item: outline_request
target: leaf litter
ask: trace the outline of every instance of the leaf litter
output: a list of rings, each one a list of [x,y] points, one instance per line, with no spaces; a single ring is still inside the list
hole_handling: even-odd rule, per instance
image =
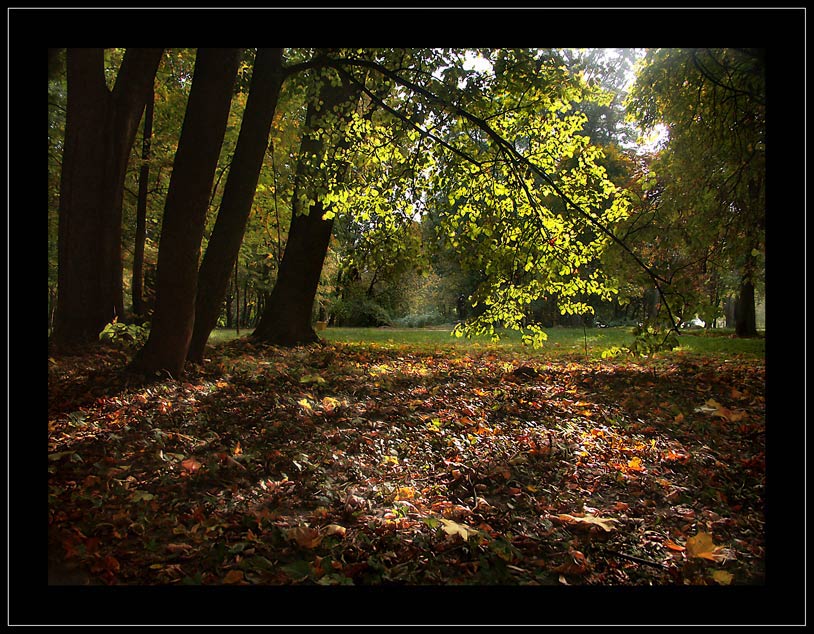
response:
[[[214,348],[205,365],[192,367],[183,380],[144,381],[125,373],[126,357],[107,347],[49,363],[49,555],[85,570],[98,584],[343,584],[702,585],[761,584],[764,576],[765,412],[765,361],[752,358],[719,359],[679,354],[636,361],[587,362],[514,353],[494,348],[425,350],[403,346],[333,344],[289,350],[239,340]]]

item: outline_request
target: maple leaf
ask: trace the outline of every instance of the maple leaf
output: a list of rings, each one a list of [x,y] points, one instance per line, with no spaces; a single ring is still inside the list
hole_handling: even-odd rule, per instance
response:
[[[717,554],[721,547],[715,545],[711,534],[704,532],[700,532],[688,539],[686,545],[686,551],[688,556],[694,558],[701,558],[713,561],[718,561],[722,556]]]
[[[556,518],[571,523],[579,523],[599,526],[607,532],[609,532],[614,529],[611,523],[618,522],[618,520],[611,518],[600,518],[590,515],[579,517],[568,514],[559,514]]]
[[[477,530],[465,524],[460,524],[451,520],[440,518],[440,521],[443,525],[443,530],[451,536],[457,534],[461,536],[464,541],[467,541],[469,536],[477,534]]]

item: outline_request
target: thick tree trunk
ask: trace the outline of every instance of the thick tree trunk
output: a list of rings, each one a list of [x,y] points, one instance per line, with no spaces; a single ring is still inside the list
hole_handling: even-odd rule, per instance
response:
[[[317,183],[305,157],[323,157],[325,148],[322,135],[306,133],[302,139],[294,189],[292,221],[275,285],[269,297],[252,338],[276,345],[291,347],[320,341],[311,324],[314,302],[333,227],[333,219],[323,219],[326,209],[321,201],[311,202],[307,209],[302,209],[302,190],[312,191]],[[306,115],[306,130],[313,130],[319,127],[315,122],[322,112],[338,112],[340,123],[334,123],[333,134],[342,133],[336,127],[347,121],[358,96],[358,90],[345,85],[334,86],[326,82],[322,86],[316,100],[321,106],[310,103]],[[334,176],[341,181],[344,168],[340,166]],[[322,174],[320,179],[325,183],[328,175]],[[345,140],[338,140],[339,145],[345,145]],[[312,194],[309,199],[317,198]]]
[[[741,285],[739,294],[735,310],[735,323],[736,335],[739,337],[757,337],[754,284],[748,280],[744,280]]]
[[[199,257],[210,193],[225,132],[241,49],[230,48],[210,49],[198,49],[191,89],[166,201],[158,254],[156,300],[149,339],[133,361],[132,368],[148,373],[167,371],[173,378],[182,375],[193,328]]]
[[[296,215],[292,220],[287,242],[276,283],[265,305],[263,313],[252,337],[275,345],[294,346],[319,341],[311,323],[313,304],[332,231],[333,221],[323,219],[324,209],[321,203],[314,203],[307,215]]]
[[[123,313],[121,245],[122,200],[126,166],[142,112],[148,99],[163,49],[127,49],[113,91],[108,90],[105,82],[103,49],[67,49],[68,108],[60,189],[58,263],[58,302],[52,341],[58,346],[80,344],[95,340],[106,324]]]
[[[219,211],[199,272],[194,329],[187,357],[194,362],[202,362],[206,343],[212,330],[216,325],[232,270],[235,265],[254,197],[282,81],[282,48],[258,49],[255,60],[250,90],[238,140]]]
[[[154,108],[154,93],[147,103],[144,118],[142,149],[142,162],[139,172],[139,184],[136,219],[136,227],[132,276],[132,294],[133,312],[137,318],[142,319],[146,318],[143,297],[143,274],[144,252],[146,237],[146,220],[148,191],[150,151]]]

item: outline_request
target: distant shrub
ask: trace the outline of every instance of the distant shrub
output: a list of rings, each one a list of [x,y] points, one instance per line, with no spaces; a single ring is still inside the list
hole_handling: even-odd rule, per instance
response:
[[[346,327],[376,327],[390,325],[392,321],[389,312],[375,301],[364,298],[352,298],[347,300],[340,300],[331,304],[331,312],[333,316],[335,325]]]
[[[426,314],[409,315],[391,320],[393,325],[402,328],[420,328],[440,325],[446,323],[447,319],[439,313],[424,313]]]

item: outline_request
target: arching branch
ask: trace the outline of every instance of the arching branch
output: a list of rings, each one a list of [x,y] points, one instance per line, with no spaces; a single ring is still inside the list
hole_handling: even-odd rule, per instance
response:
[[[515,148],[509,141],[505,139],[483,119],[437,95],[430,90],[407,79],[395,72],[373,61],[357,59],[326,58],[325,64],[339,70],[348,67],[357,67],[373,70],[392,80],[440,107],[444,110],[458,116],[474,125],[485,133],[502,153],[533,172],[549,185],[566,205],[584,217],[595,227],[623,249],[652,280],[667,311],[673,329],[677,329],[676,321],[662,285],[669,285],[669,281],[657,274],[617,236],[609,229],[567,195],[544,170],[532,162]]]

